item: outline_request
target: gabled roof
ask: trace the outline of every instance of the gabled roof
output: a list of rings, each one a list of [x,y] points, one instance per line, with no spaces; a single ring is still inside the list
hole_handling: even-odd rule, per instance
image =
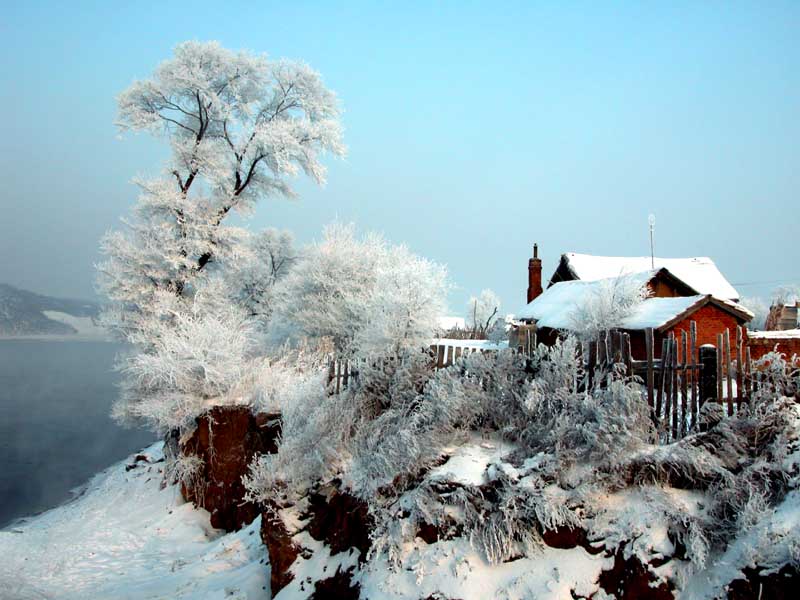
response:
[[[739,294],[725,278],[710,258],[706,257],[682,258],[656,258],[644,257],[611,257],[574,253],[566,253],[561,256],[561,267],[565,268],[577,279],[584,281],[593,281],[652,270],[654,264],[656,270],[664,268],[699,294],[709,295],[728,300],[739,300]],[[559,282],[551,279],[551,285]]]
[[[641,330],[650,327],[661,331],[666,330],[708,304],[712,304],[733,315],[741,322],[746,322],[753,318],[752,313],[733,302],[708,295],[694,295],[685,297],[649,298],[640,303],[633,312],[620,325],[619,329],[632,330]],[[600,286],[602,281],[583,281],[578,280],[556,283],[550,287],[525,307],[516,315],[517,319],[536,322],[539,327],[563,330],[569,330],[572,326],[571,317],[575,310],[590,299]],[[651,272],[632,275],[646,283]]]

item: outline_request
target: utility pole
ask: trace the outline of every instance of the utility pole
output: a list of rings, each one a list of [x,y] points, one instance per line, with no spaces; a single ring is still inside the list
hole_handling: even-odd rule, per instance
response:
[[[654,260],[654,241],[655,219],[655,214],[650,214],[648,218],[649,226],[650,241],[651,259],[651,269],[655,271]]]

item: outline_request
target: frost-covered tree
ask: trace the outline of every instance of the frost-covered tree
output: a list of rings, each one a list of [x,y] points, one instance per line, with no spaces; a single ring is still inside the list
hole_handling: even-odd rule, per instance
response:
[[[756,331],[765,329],[767,318],[769,314],[769,306],[761,297],[742,297],[739,303],[754,314],[754,318],[747,324],[749,329]]]
[[[153,311],[165,317],[151,320],[130,339],[138,346],[117,364],[123,375],[120,397],[113,407],[113,416],[124,422],[144,423],[160,434],[189,425],[194,418],[212,405],[245,401],[246,397],[235,397],[241,382],[247,373],[257,344],[255,325],[242,308],[228,301],[218,279],[207,282],[188,304],[179,301],[170,291],[159,291],[155,294]],[[145,343],[148,350],[140,350]]]
[[[621,276],[616,278],[601,280],[596,283],[582,303],[575,307],[570,317],[570,330],[583,340],[589,340],[596,339],[600,333],[619,327],[623,322],[649,294],[648,288],[641,280],[634,276]]]
[[[800,300],[800,285],[783,285],[774,289],[771,296],[771,305],[783,305],[793,303]]]
[[[249,213],[260,198],[271,195],[294,196],[290,180],[301,172],[322,184],[326,174],[321,159],[325,153],[342,154],[340,112],[335,95],[324,86],[319,75],[304,64],[227,50],[216,43],[185,42],[176,47],[173,57],[163,62],[150,78],[137,81],[118,97],[120,126],[123,131],[144,131],[167,138],[172,151],[161,178],[137,181],[143,192],[123,230],[107,234],[101,246],[108,259],[99,266],[99,287],[113,301],[105,323],[124,337],[146,328],[148,319],[160,318],[152,313],[156,293],[166,291],[180,298],[191,299],[198,277],[221,260],[235,258],[243,233],[224,222],[232,212]]]
[[[467,328],[471,330],[473,339],[481,339],[485,338],[487,333],[497,321],[501,303],[497,294],[490,289],[485,289],[477,296],[472,296],[467,303],[466,324]]]
[[[446,273],[443,267],[413,254],[403,246],[391,246],[381,237],[373,234],[358,238],[352,225],[333,224],[325,229],[322,241],[309,247],[286,277],[274,289],[275,312],[270,327],[273,341],[307,340],[313,344],[329,338],[339,355],[356,356],[397,354],[405,349],[418,349],[432,337],[444,310],[446,287]]]
[[[261,324],[266,325],[272,313],[272,295],[275,284],[288,273],[298,256],[293,244],[293,237],[291,233],[270,228],[248,236],[242,246],[242,250],[236,258],[224,264],[224,275],[229,295],[233,301],[244,308],[248,314],[258,320]]]

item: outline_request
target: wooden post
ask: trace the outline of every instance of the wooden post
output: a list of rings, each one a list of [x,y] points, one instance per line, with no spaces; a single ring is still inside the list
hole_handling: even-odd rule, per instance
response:
[[[329,385],[334,381],[335,373],[335,367],[336,361],[332,356],[330,359],[328,370],[328,375],[327,380]]]
[[[605,341],[607,333],[606,332],[602,332],[596,344],[597,348],[597,364],[601,369],[605,368],[608,358],[607,351],[607,347]]]
[[[737,409],[741,409],[743,404],[743,376],[744,366],[743,343],[743,329],[739,324],[737,327],[737,337],[736,341],[737,353],[736,378],[737,390],[736,394],[737,398]]]
[[[733,380],[731,376],[731,355],[730,334],[729,329],[726,328],[724,335],[725,358],[724,363],[724,375],[727,381],[727,412],[728,416],[733,416]]]
[[[672,356],[673,346],[671,338],[668,337],[664,340],[666,349],[665,353],[662,358],[662,374],[664,394],[664,403],[663,401],[664,413],[663,428],[668,438],[669,437],[671,416],[672,412],[672,393],[673,389],[672,382]]]
[[[665,398],[667,378],[666,376],[667,372],[668,356],[669,349],[668,338],[664,338],[662,341],[662,348],[660,364],[660,382],[656,404],[656,412],[660,429],[663,423],[662,421],[667,413],[666,403]]]
[[[440,344],[437,348],[437,369],[441,369],[444,365],[445,355],[445,347]]]
[[[623,360],[626,366],[626,372],[628,377],[631,377],[633,374],[633,362],[632,355],[630,338],[630,334],[626,333],[622,337],[623,344],[623,348],[622,352],[623,356]],[[650,396],[651,392],[652,391],[648,390],[648,403],[651,399]]]
[[[671,354],[670,359],[671,374],[670,377],[672,420],[672,440],[676,440],[678,437],[678,389],[679,391],[677,376],[677,356],[678,344],[673,331],[670,335]]]
[[[447,346],[446,351],[447,353],[445,362],[445,366],[449,366],[453,364],[453,358],[454,348],[451,346]]]
[[[699,417],[699,384],[701,375],[700,368],[700,362],[697,350],[697,330],[695,321],[690,321],[690,357],[694,367],[691,372],[692,398],[692,405],[691,409],[692,415],[692,425],[696,427]]]
[[[716,367],[717,375],[717,400],[721,406],[724,401],[723,378],[723,368],[724,348],[723,335],[718,333],[717,338],[717,363]]]
[[[706,402],[715,400],[717,392],[717,348],[710,344],[706,344],[699,347],[699,359],[701,367],[699,382],[700,402],[701,407]]]
[[[751,405],[752,391],[752,364],[750,347],[748,346],[746,349],[745,364],[746,369],[745,378],[745,384],[747,401],[749,405]]]
[[[655,404],[654,381],[654,337],[653,328],[647,328],[645,331],[646,353],[647,365],[647,390],[648,406],[650,407],[651,413],[654,411]]]
[[[689,372],[688,366],[689,362],[688,353],[688,336],[684,329],[681,333],[681,344],[682,366],[680,371],[681,391],[681,408],[680,431],[681,438],[686,435],[690,421],[687,379]]]

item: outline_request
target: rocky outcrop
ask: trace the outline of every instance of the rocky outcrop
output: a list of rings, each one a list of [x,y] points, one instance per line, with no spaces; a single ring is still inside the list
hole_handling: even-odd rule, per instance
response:
[[[370,546],[370,534],[372,523],[366,504],[351,495],[341,492],[335,484],[320,489],[308,496],[302,519],[305,523],[304,528],[310,537],[325,544],[333,555],[355,549],[359,550],[359,561],[363,563]],[[281,517],[277,507],[267,506],[262,514],[261,537],[268,551],[271,569],[271,590],[273,598],[295,578],[289,568],[299,556],[310,558],[310,550],[299,547],[292,538],[295,532],[290,533]],[[330,577],[315,582],[312,598],[321,599],[329,598],[354,599],[359,598],[359,585],[353,581],[353,568],[345,570],[337,569],[336,573]]]
[[[181,487],[184,498],[209,511],[212,527],[234,531],[252,522],[261,512],[260,508],[244,500],[245,492],[242,478],[248,471],[248,466],[256,454],[276,453],[280,427],[279,415],[262,414],[254,415],[246,406],[220,406],[212,409],[196,419],[196,428],[189,438],[181,443],[181,453],[185,456],[193,456],[200,459],[200,472],[189,481],[184,481]]]
[[[359,600],[360,594],[360,586],[356,583],[352,582],[353,574],[352,570],[344,571],[338,569],[335,576],[315,582],[314,591],[310,597],[310,600]]]
[[[268,551],[270,567],[270,579],[271,593],[273,597],[284,587],[293,580],[293,576],[289,569],[301,551],[293,541],[276,508],[269,507],[262,514],[262,519],[260,532],[261,538]]]
[[[599,585],[606,593],[619,600],[629,599],[633,600],[646,598],[650,600],[673,600],[674,596],[671,586],[663,581],[659,583],[646,564],[642,564],[636,556],[624,557],[624,547],[619,547],[614,557],[614,563],[611,569],[602,572],[598,580]]]
[[[737,579],[730,583],[728,590],[728,600],[788,600],[796,597],[800,588],[800,572],[797,568],[787,565],[777,572],[766,574],[755,569],[744,569],[745,579]]]
[[[310,519],[308,527],[309,534],[316,540],[323,541],[329,546],[332,555],[349,550],[354,547],[360,551],[360,561],[364,560],[370,545],[370,532],[373,527],[366,503],[331,486],[327,488],[309,496],[309,507]]]

